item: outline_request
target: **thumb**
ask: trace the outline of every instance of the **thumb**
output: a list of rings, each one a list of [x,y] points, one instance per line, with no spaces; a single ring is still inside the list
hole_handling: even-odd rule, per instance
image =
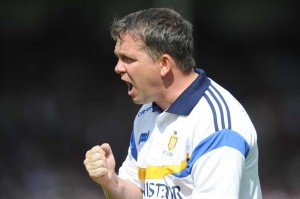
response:
[[[105,143],[100,146],[101,148],[105,153],[104,156],[105,154],[107,165],[109,170],[114,171],[115,169],[116,164],[115,161],[112,150],[109,144],[107,143]]]
[[[109,144],[107,143],[105,143],[100,146],[101,148],[105,153],[106,158],[107,158],[112,155],[113,155],[112,152],[112,150]]]

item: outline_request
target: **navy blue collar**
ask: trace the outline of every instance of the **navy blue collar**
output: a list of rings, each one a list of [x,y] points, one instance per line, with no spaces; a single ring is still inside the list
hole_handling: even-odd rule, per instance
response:
[[[210,84],[210,80],[206,77],[206,75],[205,71],[201,69],[195,68],[195,72],[199,74],[199,75],[189,87],[178,97],[175,101],[166,111],[166,112],[175,114],[180,115],[189,115],[192,110],[196,105],[204,94],[206,90],[207,90]],[[152,106],[153,111],[156,111],[160,113],[164,111],[157,105],[153,101]]]

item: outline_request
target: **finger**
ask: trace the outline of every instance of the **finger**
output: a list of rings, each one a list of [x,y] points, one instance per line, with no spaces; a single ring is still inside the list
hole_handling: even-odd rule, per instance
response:
[[[97,153],[89,154],[87,154],[85,159],[88,161],[93,162],[93,161],[102,160],[106,160],[106,158],[102,153],[98,152]]]
[[[105,156],[107,157],[111,155],[112,155],[112,150],[109,144],[107,143],[105,143],[100,146],[103,152],[104,151],[105,152]]]
[[[97,168],[99,169],[89,170],[88,172],[90,176],[90,177],[94,178],[98,178],[103,176],[107,174],[108,173],[108,169],[106,168]]]
[[[93,163],[95,164],[99,164],[96,162],[101,162],[101,161],[106,163],[106,158],[103,154],[99,153],[95,153],[93,154],[87,155],[84,161],[83,162],[85,166],[87,166]]]
[[[98,145],[96,146],[95,146],[91,149],[86,152],[86,156],[96,153],[102,153],[104,156],[106,152],[101,148],[102,147]]]
[[[86,168],[88,171],[91,170],[95,170],[101,168],[107,168],[107,164],[106,160],[97,160],[99,161],[91,162],[86,161],[85,164]]]

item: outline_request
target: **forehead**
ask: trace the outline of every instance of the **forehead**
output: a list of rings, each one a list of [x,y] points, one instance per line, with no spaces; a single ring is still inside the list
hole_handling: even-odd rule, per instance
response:
[[[128,34],[124,34],[118,39],[117,40],[115,46],[115,51],[114,49],[115,54],[119,54],[128,53],[132,51],[139,51],[144,50],[144,46],[142,41],[136,38],[134,38],[130,35],[127,33]]]

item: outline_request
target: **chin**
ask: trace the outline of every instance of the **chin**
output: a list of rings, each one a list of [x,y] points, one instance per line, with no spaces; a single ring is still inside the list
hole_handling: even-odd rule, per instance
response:
[[[149,103],[149,102],[146,101],[141,99],[136,98],[132,98],[133,103],[140,105],[141,105]]]
[[[138,104],[143,104],[140,100],[133,98],[132,99],[133,103]]]

